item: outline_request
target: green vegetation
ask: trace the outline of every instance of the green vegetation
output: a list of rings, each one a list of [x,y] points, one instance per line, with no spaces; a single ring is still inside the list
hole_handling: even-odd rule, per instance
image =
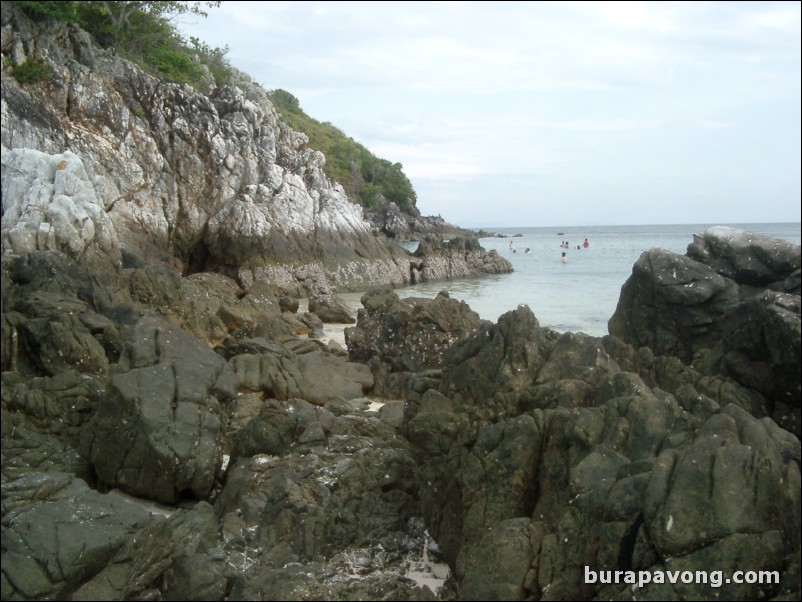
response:
[[[50,77],[53,72],[51,68],[35,60],[28,60],[12,68],[10,74],[21,84],[36,83],[44,80]]]
[[[366,148],[346,135],[330,123],[317,121],[309,116],[302,110],[296,97],[284,90],[277,89],[270,92],[271,99],[282,118],[292,128],[308,135],[310,146],[323,152],[326,157],[326,165],[324,169],[327,175],[341,183],[349,196],[360,201],[364,207],[373,208],[379,195],[397,204],[400,209],[405,212],[415,206],[416,196],[410,181],[403,172],[401,163],[393,163],[375,156]]]
[[[129,1],[17,1],[17,5],[32,18],[37,20],[52,19],[77,24],[91,34],[100,45],[114,48],[122,56],[139,64],[149,72],[174,82],[195,85],[201,81],[204,72],[197,61],[208,66],[218,85],[226,83],[230,77],[230,68],[225,56],[228,49],[212,48],[193,38],[187,44],[170,20],[173,16],[190,13],[205,16],[204,7],[218,7],[221,2]]]

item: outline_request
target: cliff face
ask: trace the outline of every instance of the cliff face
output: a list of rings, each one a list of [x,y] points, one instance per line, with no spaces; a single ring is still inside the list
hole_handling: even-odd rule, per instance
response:
[[[264,90],[241,75],[237,85],[212,90],[209,95],[146,75],[140,68],[108,51],[95,48],[87,34],[72,25],[32,23],[3,3],[2,52],[5,64],[34,59],[54,69],[52,75],[42,82],[21,86],[11,77],[2,77],[3,253],[9,256],[32,250],[60,250],[79,260],[105,267],[133,256],[149,261],[171,261],[185,273],[213,270],[236,276],[244,286],[259,278],[284,283],[298,280],[296,270],[321,272],[338,287],[358,288],[378,284],[404,284],[410,280],[409,258],[362,218],[362,209],[348,200],[342,187],[324,175],[325,156],[307,146],[307,136],[289,129],[278,117]]]

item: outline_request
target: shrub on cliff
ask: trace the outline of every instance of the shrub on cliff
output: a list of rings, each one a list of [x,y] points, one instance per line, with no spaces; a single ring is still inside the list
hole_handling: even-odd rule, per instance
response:
[[[282,118],[291,128],[305,133],[309,138],[310,146],[323,152],[326,157],[326,163],[324,170],[329,177],[341,183],[350,198],[361,203],[364,207],[371,208],[375,206],[380,195],[394,203],[405,213],[416,206],[416,194],[400,163],[392,163],[384,159],[377,157],[362,145],[350,138],[329,122],[320,122],[310,117],[301,109],[298,99],[288,91],[276,89],[270,92],[271,99]]]
[[[11,69],[11,75],[21,84],[36,83],[44,80],[51,76],[53,72],[51,68],[35,60],[28,60]]]
[[[218,85],[225,83],[231,73],[225,57],[227,49],[213,48],[194,39],[187,44],[170,20],[171,16],[189,13],[206,16],[203,9],[220,6],[220,2],[132,1],[99,1],[75,2],[17,1],[16,5],[32,18],[39,20],[52,19],[76,24],[91,34],[99,44],[105,47],[113,47],[123,56],[138,63],[147,70],[168,80],[180,83],[197,84],[205,73],[197,61],[208,66]]]

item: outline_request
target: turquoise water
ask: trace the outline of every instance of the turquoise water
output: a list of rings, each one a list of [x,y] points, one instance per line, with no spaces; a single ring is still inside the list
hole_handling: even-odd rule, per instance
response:
[[[701,233],[709,226],[723,224],[695,224],[687,225],[569,227],[561,228],[502,228],[493,231],[505,235],[522,234],[513,238],[482,238],[481,243],[487,250],[494,249],[512,262],[515,272],[508,274],[417,285],[396,290],[400,297],[415,296],[432,298],[441,290],[448,290],[451,297],[465,301],[483,318],[494,321],[502,314],[522,304],[528,304],[541,324],[559,331],[583,332],[595,336],[607,335],[607,322],[615,311],[621,288],[631,273],[633,265],[644,251],[657,247],[684,255],[695,233]],[[728,225],[765,234],[800,244],[800,223]],[[585,238],[589,239],[590,248],[576,250]],[[560,249],[561,240],[569,241],[571,249]],[[354,295],[349,302],[358,307],[360,295]],[[562,251],[567,253],[569,263],[563,264],[560,257]],[[513,244],[514,253],[508,248],[511,240]],[[523,253],[528,246],[530,253]]]

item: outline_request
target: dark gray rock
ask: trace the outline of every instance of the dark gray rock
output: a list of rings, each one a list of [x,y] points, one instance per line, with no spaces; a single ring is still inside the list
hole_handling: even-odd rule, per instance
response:
[[[479,329],[448,349],[443,362],[443,371],[440,392],[454,400],[456,407],[469,407],[471,412],[503,416],[516,414],[522,399],[531,395],[535,375],[543,365],[555,335],[546,329],[542,329],[534,315],[526,305],[518,308],[501,316],[496,325],[484,322]]]
[[[343,302],[335,298],[324,298],[318,297],[309,299],[309,311],[314,313],[325,323],[330,323],[351,324],[355,322],[351,309]]]
[[[4,373],[3,380],[4,394],[10,395],[4,407],[25,417],[25,424],[38,432],[55,435],[74,444],[79,443],[81,430],[91,418],[105,395],[105,386],[95,378],[73,371],[64,371],[53,377],[38,377],[28,380],[20,379],[12,384],[11,373]]]
[[[712,347],[722,336],[722,319],[739,301],[738,287],[735,282],[720,275],[712,268],[687,257],[680,256],[660,249],[654,249],[643,253],[634,266],[632,274],[622,288],[617,308],[608,325],[611,334],[637,347],[648,346],[658,355],[672,355],[689,363],[697,352]]]
[[[226,538],[261,554],[275,554],[289,546],[289,552],[300,560],[320,560],[353,545],[368,545],[397,532],[403,532],[407,521],[416,509],[413,495],[417,488],[414,466],[407,444],[401,439],[393,436],[394,430],[377,419],[347,415],[338,417],[307,405],[304,417],[298,419],[288,405],[272,407],[261,413],[253,427],[249,424],[240,436],[241,448],[249,447],[248,453],[266,449],[284,454],[279,456],[262,454],[238,457],[228,471],[226,483],[215,505]],[[302,440],[319,426],[321,438],[304,444]],[[316,453],[304,453],[312,446]]]
[[[221,440],[227,411],[221,406],[237,395],[237,378],[219,356],[173,325],[154,315],[145,315],[136,325],[116,372],[109,381],[106,397],[86,430],[82,446],[102,481],[136,495],[172,504],[187,494],[203,500],[210,492],[222,458]]]
[[[373,387],[374,381],[371,371],[363,364],[348,361],[347,358],[320,352],[300,354],[297,359],[303,378],[299,384],[300,390],[300,397],[321,406],[326,401],[337,397],[347,400],[361,397]]]
[[[28,294],[16,301],[12,307],[16,313],[6,315],[7,325],[17,333],[18,342],[15,348],[17,354],[6,361],[24,371],[54,375],[67,369],[105,378],[109,369],[109,360],[102,341],[109,344],[111,353],[118,352],[119,336],[113,323],[92,311],[90,307],[82,301],[59,294],[40,291]],[[98,333],[97,339],[93,334],[93,330]]]
[[[169,519],[171,530],[170,546],[171,552],[171,565],[164,575],[163,583],[160,589],[164,599],[175,600],[224,600],[229,586],[226,574],[227,564],[227,557],[219,539],[219,525],[212,506],[205,502],[199,502],[190,509],[174,511]]]
[[[799,435],[800,431],[800,408],[802,401],[799,373],[802,332],[800,296],[766,291],[740,304],[726,317],[720,351],[722,356],[720,369],[724,375],[728,376],[745,387],[759,392],[774,405],[767,411],[777,423]]]
[[[183,299],[181,288],[181,274],[172,266],[163,263],[159,263],[135,270],[130,274],[128,287],[132,300],[146,307],[169,311],[171,307],[177,306]]]
[[[801,398],[798,369],[801,334],[799,293],[800,247],[781,240],[729,228],[718,227],[709,229],[689,246],[687,258],[658,250],[644,253],[633,268],[633,274],[623,287],[618,307],[609,324],[610,333],[633,345],[649,347],[654,355],[674,356],[709,377],[735,381],[744,387],[737,404],[758,416],[769,415],[797,435],[802,434]],[[697,382],[686,381],[686,394],[678,396],[688,404]],[[717,395],[708,388],[708,394],[713,400]]]
[[[737,599],[781,594],[793,596],[798,586],[792,584],[799,558],[799,440],[767,418],[759,420],[748,412],[765,415],[766,396],[724,375],[700,371],[673,357],[655,356],[649,348],[634,349],[613,336],[599,339],[569,333],[561,336],[541,328],[528,310],[520,309],[455,344],[448,352],[440,379],[418,374],[409,381],[405,430],[415,450],[421,484],[421,506],[428,527],[455,571],[460,599],[584,599],[629,596],[632,590],[584,583],[585,566],[593,570],[708,570],[712,561],[733,571],[747,557],[758,566],[781,573],[784,585],[728,591]],[[705,585],[682,584],[671,588],[650,587],[643,595],[672,599],[705,597]],[[766,312],[743,309],[767,328],[782,305]],[[779,293],[766,293],[776,303],[790,303]],[[426,382],[439,388],[421,393]],[[765,303],[759,294],[749,303]],[[741,491],[756,492],[744,500]]]
[[[301,399],[293,399],[288,401],[266,400],[261,405],[259,414],[247,423],[236,439],[233,457],[250,457],[260,454],[275,456],[283,456],[299,448],[307,450],[325,445],[328,437],[332,430],[335,419],[335,415],[323,408],[317,407]]]
[[[233,357],[230,363],[238,378],[242,389],[248,391],[264,393],[268,397],[283,400],[300,397],[300,383],[304,380],[295,356],[279,345],[274,345],[270,352],[257,354],[243,354]]]
[[[688,246],[687,255],[694,260],[709,266],[723,276],[753,287],[771,287],[775,290],[799,294],[798,283],[789,290],[785,285],[787,279],[802,267],[800,260],[800,246],[783,240],[756,233],[723,226],[718,226],[707,229],[701,236],[694,234],[694,242]]]
[[[2,361],[4,370],[12,370],[31,375],[53,375],[70,370],[105,379],[110,362],[116,362],[122,347],[122,335],[128,316],[119,310],[120,304],[111,291],[95,277],[60,252],[41,252],[24,255],[4,266],[3,314],[2,319],[3,340]]]
[[[376,291],[362,296],[363,308],[359,310],[357,325],[344,331],[351,361],[370,364],[378,385],[385,393],[389,392],[385,385],[388,373],[415,372],[442,367],[444,352],[457,340],[475,330],[481,323],[477,315],[465,303],[450,299],[447,293],[442,292],[434,299],[400,299],[392,291]],[[404,390],[396,391],[396,396],[403,395]]]
[[[2,542],[2,596],[4,600],[28,600],[58,598],[108,600],[139,599],[150,594],[166,569],[170,566],[169,547],[170,528],[165,519],[120,498],[91,491],[84,482],[62,473],[31,472],[17,479],[3,483],[4,508]],[[9,513],[5,504],[12,499],[22,499]]]

